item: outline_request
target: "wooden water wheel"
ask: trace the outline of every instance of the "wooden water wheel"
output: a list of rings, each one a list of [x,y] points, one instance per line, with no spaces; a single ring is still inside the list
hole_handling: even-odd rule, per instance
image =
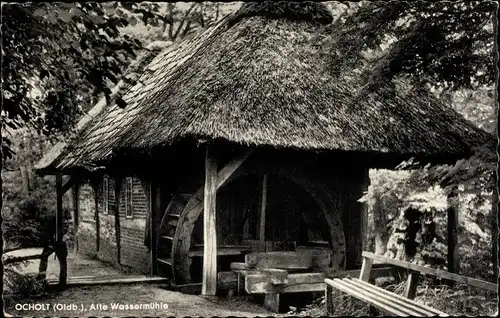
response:
[[[192,283],[191,269],[193,250],[193,231],[197,220],[202,216],[203,206],[203,186],[196,191],[189,193],[184,192],[175,195],[166,209],[160,227],[158,238],[158,268],[165,268],[167,276],[174,278],[176,284]],[[328,225],[329,238],[328,246],[333,252],[332,267],[344,268],[346,254],[345,239],[340,214],[335,201],[322,184],[303,178],[291,176],[287,174],[279,174],[301,188],[315,201]],[[238,178],[252,174],[247,172],[237,176]],[[231,188],[231,182],[225,186]]]

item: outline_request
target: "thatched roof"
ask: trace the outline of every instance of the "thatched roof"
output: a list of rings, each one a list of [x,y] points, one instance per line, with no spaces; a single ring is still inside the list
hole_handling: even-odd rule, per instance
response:
[[[168,145],[185,138],[216,140],[220,139],[244,145],[324,151],[333,150],[370,152],[390,154],[463,155],[470,153],[471,148],[483,142],[488,136],[457,113],[424,94],[380,89],[360,97],[357,88],[340,76],[331,72],[318,45],[317,36],[323,26],[333,21],[328,11],[321,3],[266,2],[244,4],[240,10],[204,32],[165,50],[151,62],[137,84],[123,96],[127,106],[123,109],[114,105],[102,112],[83,129],[68,149],[49,164],[54,168],[61,169],[109,159],[116,150],[123,148],[141,150]]]

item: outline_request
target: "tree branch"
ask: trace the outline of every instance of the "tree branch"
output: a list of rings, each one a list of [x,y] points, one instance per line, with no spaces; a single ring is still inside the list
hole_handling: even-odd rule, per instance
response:
[[[190,13],[197,4],[198,3],[193,3],[190,7],[185,13],[181,21],[180,22],[179,26],[175,32],[173,37],[172,42],[173,40],[174,42],[183,26],[186,19],[189,15]]]

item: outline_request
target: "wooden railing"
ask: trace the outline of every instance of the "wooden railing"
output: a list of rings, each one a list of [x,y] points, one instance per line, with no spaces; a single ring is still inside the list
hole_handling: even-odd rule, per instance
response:
[[[393,265],[413,271],[428,275],[437,277],[480,288],[491,291],[498,292],[498,285],[493,283],[456,274],[446,271],[410,263],[404,261],[391,258],[369,252],[363,252],[362,256],[370,259]]]
[[[493,283],[448,272],[399,260],[368,252],[362,252],[363,262],[358,278],[352,278],[348,277],[344,278],[325,279],[326,286],[325,293],[325,301],[327,314],[332,313],[334,308],[333,303],[333,294],[335,290],[348,294],[369,304],[371,310],[379,309],[388,314],[398,316],[447,316],[447,314],[438,310],[411,300],[415,297],[419,276],[424,275],[429,275],[448,280],[496,292],[498,291],[498,285]],[[372,278],[373,280],[372,266],[374,262],[395,266],[408,271],[408,275],[403,296],[399,295],[369,283]]]
[[[50,256],[53,252],[54,251],[50,251],[50,253],[41,254],[37,254],[22,256],[10,256],[4,255],[3,260],[3,264],[6,265],[17,263],[29,260],[38,259],[43,259],[41,258]]]

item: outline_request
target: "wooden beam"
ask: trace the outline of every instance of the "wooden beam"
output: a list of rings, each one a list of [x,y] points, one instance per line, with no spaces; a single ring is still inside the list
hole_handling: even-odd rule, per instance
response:
[[[448,243],[447,264],[449,272],[459,274],[459,254],[457,238],[458,226],[458,207],[459,203],[458,198],[458,186],[453,186],[447,196],[448,207],[447,212],[447,239]]]
[[[373,259],[368,257],[363,257],[363,261],[360,273],[359,279],[363,281],[368,282],[370,278],[371,270],[373,262]]]
[[[337,268],[332,268],[326,267],[328,268],[312,268],[312,272],[324,272],[327,278],[334,278],[355,277],[360,277],[361,269],[353,270],[340,270]],[[373,280],[380,277],[385,277],[390,276],[396,278],[400,271],[397,266],[386,266],[384,267],[372,267],[370,274],[370,279]]]
[[[79,249],[78,242],[78,235],[76,235],[78,231],[79,225],[79,193],[80,187],[79,183],[75,183],[73,186],[73,218],[74,222],[73,224],[76,244],[75,245],[76,251],[80,250]]]
[[[489,213],[488,220],[489,221],[492,240],[492,249],[491,253],[493,266],[493,271],[494,277],[498,277],[499,273],[498,258],[500,253],[498,249],[498,224],[500,224],[498,220],[499,200],[499,189],[494,189],[491,200],[492,202],[491,212]],[[493,173],[493,180],[492,184],[497,184],[498,180],[497,175]]]
[[[262,181],[262,192],[261,199],[260,214],[259,212],[260,218],[259,235],[259,239],[260,251],[264,252],[265,250],[265,235],[266,217],[267,195],[267,183],[268,175],[264,174]]]
[[[117,253],[116,257],[117,257],[118,264],[121,264],[121,228],[119,210],[120,202],[121,190],[123,183],[123,179],[119,177],[115,177],[114,180],[115,208],[114,212],[115,226],[115,236],[117,247]]]
[[[157,241],[158,237],[157,230],[156,221],[158,217],[161,213],[161,190],[160,186],[158,182],[151,182],[149,187],[150,197],[151,210],[150,217],[150,251],[151,273],[152,277],[157,274]]]
[[[344,281],[348,283],[379,295],[393,303],[396,306],[401,306],[418,311],[417,316],[434,316],[443,315],[444,313],[431,307],[422,304],[418,304],[409,299],[405,297],[369,283],[364,282],[357,279],[344,279]]]
[[[51,249],[46,252],[42,254],[38,254],[22,256],[7,257],[6,258],[4,254],[3,261],[2,259],[4,265],[6,265],[19,262],[28,261],[26,260],[40,259],[44,257],[47,257],[55,251]]]
[[[245,264],[247,263],[239,262],[232,262],[230,265],[230,269],[233,270],[247,270],[249,267]]]
[[[280,307],[280,294],[278,293],[267,293],[265,294],[264,303],[264,307],[272,312],[277,313],[279,313]]]
[[[409,316],[409,313],[395,308],[386,302],[380,301],[380,298],[375,296],[373,297],[365,292],[355,289],[347,282],[343,280],[337,279],[332,280],[328,279],[325,279],[325,283],[326,283],[342,292],[353,296],[369,304],[373,305],[379,309],[387,313],[398,316]]]
[[[80,185],[77,183],[73,185],[73,209],[74,214],[73,214],[75,230],[79,229],[78,228],[79,220],[79,210],[80,206],[79,205],[79,201]]]
[[[200,187],[185,206],[182,212],[178,222],[180,225],[175,232],[173,244],[173,251],[174,269],[176,282],[179,283],[178,280],[182,283],[190,282],[190,270],[189,253],[191,246],[191,238],[195,223],[203,210],[204,194],[204,187]],[[221,169],[217,175],[217,188],[222,187],[229,179],[233,174],[253,152],[253,150],[249,150],[241,156],[232,160]]]
[[[97,182],[93,181],[92,186],[94,193],[94,203],[95,209],[94,214],[96,229],[96,250],[98,253],[100,246],[100,223],[99,216],[98,197],[99,187]]]
[[[329,284],[325,283],[325,303],[326,315],[329,316],[333,314],[334,308],[334,303],[333,305],[334,299],[334,294],[333,296],[334,291],[333,287]]]
[[[409,299],[413,299],[415,297],[419,278],[419,272],[413,271],[411,271],[408,275],[407,281],[404,292],[404,296]]]
[[[241,156],[236,158],[232,160],[223,167],[217,174],[217,189],[218,189],[224,185],[233,174],[243,163],[253,152],[253,149],[250,149]]]
[[[269,281],[273,284],[284,284],[288,283],[288,275],[289,275],[288,271],[280,269],[264,268],[260,269],[243,271],[240,272],[245,276],[254,275],[256,274],[261,275],[265,275]]]
[[[207,296],[215,296],[217,284],[217,249],[216,226],[216,199],[217,181],[219,181],[217,177],[217,166],[215,157],[213,153],[213,147],[208,143],[206,147],[205,168],[204,206],[204,251],[203,264],[202,287],[202,295]]]
[[[250,253],[245,255],[245,264],[250,268],[266,268],[289,269],[302,269],[304,270],[316,267],[328,267],[331,260],[331,252],[326,250],[317,250],[315,251],[305,251],[301,252],[285,251],[264,252],[258,253]]]
[[[268,273],[256,274],[245,275],[245,289],[248,293],[253,294],[278,293],[285,293],[308,292],[315,291],[319,292],[324,291],[325,286],[324,281],[326,277],[324,273],[306,273],[288,274],[286,283],[273,284]]]
[[[147,209],[146,220],[144,235],[144,244],[149,250],[151,247],[151,225],[152,219],[151,221],[152,210],[153,204],[152,206],[153,195],[152,190],[154,186],[152,182],[148,179],[146,175],[143,175],[139,177],[140,179],[141,185],[144,192],[145,193]]]
[[[68,180],[66,181],[62,187],[62,194],[64,194],[76,184],[78,183],[79,179],[79,178],[74,176],[70,176]]]
[[[56,174],[56,242],[61,242],[63,238],[63,220],[62,199],[63,194],[62,189],[62,175],[63,174],[60,173]]]

